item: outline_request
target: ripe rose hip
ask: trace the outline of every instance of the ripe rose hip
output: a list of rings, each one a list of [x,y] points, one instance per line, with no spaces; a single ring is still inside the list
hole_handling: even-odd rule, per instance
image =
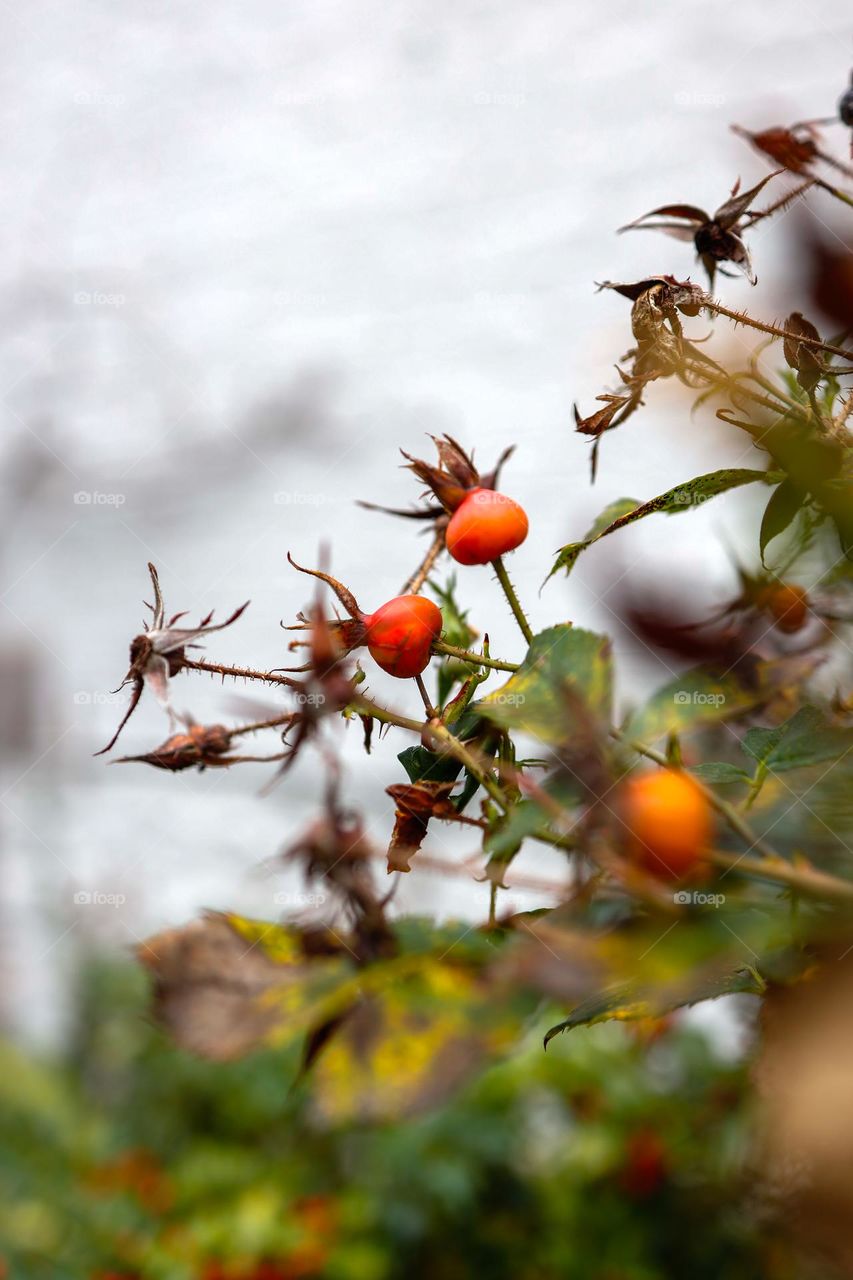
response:
[[[632,860],[650,874],[663,879],[682,880],[708,868],[704,854],[710,842],[712,830],[710,806],[701,788],[686,774],[675,769],[662,769],[630,778],[625,785],[622,816],[630,831],[629,852]]]
[[[780,583],[771,585],[763,589],[758,598],[759,606],[768,611],[781,631],[790,634],[802,629],[808,615],[808,596],[804,588],[798,585]]]
[[[383,670],[396,677],[409,678],[421,674],[429,664],[432,644],[440,635],[443,623],[441,611],[433,602],[419,595],[405,595],[393,599],[384,604],[373,615],[364,615],[365,641],[372,657]]]
[[[486,564],[519,546],[526,538],[528,531],[528,519],[522,507],[513,500],[491,489],[476,488],[471,490],[451,516],[446,532],[446,545],[450,554],[457,562],[467,565]]]

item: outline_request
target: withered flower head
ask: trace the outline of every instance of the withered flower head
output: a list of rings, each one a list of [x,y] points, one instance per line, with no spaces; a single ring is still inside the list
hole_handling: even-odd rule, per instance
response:
[[[395,801],[395,824],[387,853],[387,867],[389,874],[394,871],[409,872],[411,859],[420,849],[427,832],[430,818],[453,819],[458,817],[457,810],[449,798],[456,781],[421,781],[414,783],[395,784],[386,788],[386,793]]]
[[[342,806],[339,798],[337,773],[333,768],[329,774],[324,814],[309,825],[302,836],[283,853],[283,860],[301,863],[307,882],[321,881],[329,890],[333,898],[349,914],[352,930],[347,947],[360,963],[392,953],[396,948],[393,934],[385,918],[386,901],[378,896],[374,886],[370,863],[375,853],[359,814]]]
[[[428,490],[438,501],[407,510],[390,508],[367,502],[359,502],[366,509],[377,510],[407,518],[429,520],[439,523],[455,510],[472,489],[496,489],[502,466],[514,451],[514,445],[505,449],[490,472],[480,474],[472,458],[455,439],[446,434],[440,438],[432,437],[438,453],[438,467],[416,458],[401,450],[407,466],[426,485]]]
[[[130,667],[119,689],[130,683],[133,687],[130,704],[115,733],[108,744],[96,754],[104,754],[112,748],[139,702],[146,684],[167,712],[171,723],[175,720],[169,697],[169,679],[180,671],[184,663],[186,649],[199,647],[195,642],[205,635],[224,629],[237,620],[248,606],[248,601],[239,607],[222,623],[212,625],[213,610],[195,628],[177,627],[176,623],[186,615],[186,611],[173,615],[167,624],[165,617],[165,609],[156,568],[150,561],[148,567],[153,587],[154,603],[145,605],[152,611],[151,624],[143,623],[144,632],[133,639],[130,646]]]
[[[731,130],[746,139],[753,147],[782,168],[797,175],[808,176],[811,166],[819,157],[819,150],[813,137],[804,127],[794,130],[780,126],[757,132],[752,132],[734,124]]]
[[[669,275],[660,275],[630,283],[605,281],[598,284],[598,289],[610,289],[632,301],[631,323],[636,345],[626,356],[632,363],[628,373],[616,366],[623,390],[617,394],[606,392],[596,398],[606,406],[584,418],[574,405],[576,431],[594,438],[591,463],[592,481],[596,476],[599,446],[603,433],[621,424],[640,406],[645,387],[651,381],[674,374],[689,384],[690,374],[684,357],[688,354],[694,362],[712,365],[712,361],[683,338],[679,315],[696,316],[707,298],[704,290],[689,281],[679,281]]]
[[[186,721],[186,731],[174,734],[151,752],[135,756],[122,757],[114,763],[140,762],[173,772],[195,767],[201,771],[208,767],[226,768],[236,763],[273,761],[281,759],[285,753],[257,756],[231,754],[232,739],[246,729],[230,730],[219,724],[207,726],[196,724],[189,717]]]
[[[785,337],[783,344],[783,350],[786,363],[797,372],[797,380],[800,386],[808,392],[812,391],[827,371],[821,358],[813,348],[798,341],[796,337]],[[787,333],[820,341],[820,335],[816,327],[799,312],[794,312],[786,320],[784,326]]]
[[[409,467],[437,498],[446,512],[454,512],[471,490],[477,488],[494,490],[502,467],[514,450],[514,446],[505,449],[491,472],[481,475],[475,466],[472,458],[449,434],[441,438],[432,437],[438,453],[440,466],[436,467],[402,451]]]
[[[748,212],[750,204],[775,174],[770,174],[746,192],[739,193],[739,183],[735,184],[731,196],[711,216],[700,208],[687,204],[673,204],[662,206],[619,229],[620,233],[632,229],[658,229],[677,239],[693,242],[698,256],[708,274],[709,288],[713,289],[715,273],[720,262],[730,262],[755,285],[756,281],[747,247],[741,237],[741,221]]]
[[[230,734],[226,727],[221,725],[204,726],[190,722],[185,731],[174,734],[151,752],[142,755],[122,757],[115,763],[142,762],[174,772],[189,768],[227,763],[227,755],[230,745]]]

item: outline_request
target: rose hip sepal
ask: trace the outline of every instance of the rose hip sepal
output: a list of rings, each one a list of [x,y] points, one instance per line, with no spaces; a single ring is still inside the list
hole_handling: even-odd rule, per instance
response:
[[[434,465],[403,452],[408,466],[438,501],[410,510],[393,509],[362,503],[366,507],[405,517],[433,521],[437,536],[444,530],[446,548],[457,562],[468,565],[489,563],[522,543],[527,535],[528,527],[527,516],[517,502],[495,491],[501,468],[512,453],[514,446],[504,450],[493,469],[485,474],[479,473],[471,457],[451,436],[432,437],[438,451],[439,465]]]
[[[297,570],[318,578],[329,585],[349,615],[348,619],[339,619],[329,624],[343,653],[365,645],[374,661],[386,672],[398,678],[410,678],[420,675],[430,663],[432,646],[440,636],[443,624],[442,614],[438,606],[423,596],[412,594],[396,597],[383,604],[374,613],[365,613],[359,606],[351,591],[337,580],[322,571],[303,568],[288,553],[288,560]],[[301,629],[305,622],[303,617],[299,626],[291,629]]]
[[[198,647],[195,642],[205,636],[228,627],[237,620],[248,606],[248,601],[239,607],[222,623],[212,624],[213,611],[207,614],[195,628],[177,627],[176,623],[186,615],[182,612],[174,615],[167,623],[165,619],[165,607],[155,566],[150,561],[148,565],[154,596],[154,604],[146,606],[152,610],[151,624],[143,623],[144,631],[133,639],[130,646],[130,664],[128,672],[118,689],[132,683],[133,690],[128,708],[111,740],[96,755],[105,754],[113,747],[140,700],[146,684],[167,712],[172,723],[176,720],[170,701],[169,682],[183,667],[186,648]]]

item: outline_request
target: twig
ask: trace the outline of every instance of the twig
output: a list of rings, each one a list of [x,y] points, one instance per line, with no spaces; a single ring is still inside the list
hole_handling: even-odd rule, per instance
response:
[[[436,561],[444,548],[444,528],[438,528],[435,533],[429,548],[420,565],[404,585],[401,592],[402,595],[420,593]]]
[[[793,342],[831,353],[849,361],[853,361],[853,352],[805,335],[791,332],[781,327],[756,320],[744,312],[738,312],[726,307],[718,301],[706,295],[702,303],[705,309],[726,317],[735,322],[782,339],[789,339]]]

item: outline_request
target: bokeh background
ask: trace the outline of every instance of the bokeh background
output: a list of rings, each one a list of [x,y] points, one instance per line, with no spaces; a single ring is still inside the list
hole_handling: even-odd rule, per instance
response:
[[[3,553],[0,622],[0,1018],[7,1030],[41,1046],[59,1046],[71,1029],[69,986],[94,947],[123,952],[148,933],[213,905],[269,917],[286,881],[273,859],[318,804],[322,782],[308,757],[263,801],[261,768],[173,776],[92,758],[119,720],[126,694],[114,695],[149,592],[145,561],[158,564],[169,609],[225,613],[248,597],[253,605],[233,630],[210,641],[210,657],[271,667],[287,661],[279,620],[290,620],[311,594],[284,554],[312,564],[327,542],[334,570],[368,607],[397,590],[419,558],[412,528],[356,507],[356,497],[405,506],[416,496],[396,450],[429,451],[428,433],[453,432],[486,463],[516,441],[504,486],[532,513],[532,534],[511,565],[535,625],[562,617],[605,628],[612,624],[613,591],[653,560],[690,597],[725,595],[733,580],[729,543],[753,508],[741,494],[723,498],[674,527],[662,518],[626,532],[620,550],[592,550],[572,577],[538,592],[554,549],[581,534],[610,499],[649,496],[704,470],[757,461],[674,388],[654,388],[649,409],[603,447],[598,484],[589,487],[588,443],[572,433],[571,401],[588,411],[630,341],[626,303],[593,285],[670,269],[696,276],[691,247],[614,229],[660,203],[678,199],[716,208],[739,175],[749,185],[767,170],[727,129],[733,120],[755,127],[830,114],[847,81],[851,51],[849,12],[841,0],[716,3],[422,3],[208,4],[35,0],[3,9],[0,266],[4,328],[0,368]],[[394,738],[363,757],[353,728],[345,745],[349,794],[361,803],[380,846],[390,830]],[[402,883],[397,903],[457,915],[482,913],[484,887],[422,872]],[[757,314],[785,314],[769,280],[795,243],[788,214],[751,235],[760,283],[750,299]],[[515,652],[515,634],[489,571],[469,571],[461,595],[497,652]],[[239,690],[181,676],[175,701],[200,718],[240,716]],[[663,674],[628,634],[616,634],[623,703]],[[125,751],[146,751],[165,737],[164,715],[146,698],[121,740]],[[438,830],[431,844],[450,859],[472,851]],[[747,282],[721,281],[726,301],[745,304]],[[82,894],[121,897],[119,906],[75,901]],[[818,195],[809,199],[815,218],[832,221]],[[372,670],[372,691],[391,692]]]

